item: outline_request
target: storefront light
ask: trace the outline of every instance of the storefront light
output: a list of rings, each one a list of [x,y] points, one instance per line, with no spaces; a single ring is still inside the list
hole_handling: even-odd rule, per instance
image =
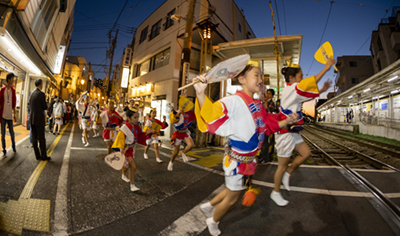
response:
[[[23,52],[19,47],[17,43],[12,39],[11,35],[6,31],[0,38],[0,41],[2,45],[6,45],[7,51],[11,53],[12,53],[12,57],[13,57],[22,64],[28,68],[29,72],[33,73],[37,75],[41,75],[41,72],[27,56]]]

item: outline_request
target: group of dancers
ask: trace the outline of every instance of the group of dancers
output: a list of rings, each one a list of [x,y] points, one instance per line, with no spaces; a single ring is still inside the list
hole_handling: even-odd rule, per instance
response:
[[[331,81],[325,82],[320,90],[317,84],[323,76],[335,63],[335,59],[328,59],[324,69],[316,75],[303,79],[303,74],[299,65],[291,64],[281,70],[286,82],[286,86],[283,90],[278,114],[267,113],[261,102],[257,99],[253,99],[254,94],[263,91],[262,74],[258,62],[251,60],[241,73],[233,79],[234,83],[241,85],[242,90],[231,96],[225,97],[215,102],[211,101],[205,94],[209,78],[205,75],[197,75],[192,81],[201,81],[194,85],[197,97],[195,104],[182,95],[179,100],[179,105],[176,110],[171,106],[170,123],[174,125],[175,131],[171,137],[171,143],[174,147],[167,170],[172,172],[175,159],[179,152],[182,144],[186,143],[186,148],[180,152],[184,162],[188,161],[186,154],[194,145],[190,135],[189,128],[193,120],[197,120],[197,125],[199,130],[228,138],[222,163],[224,172],[226,188],[218,194],[209,202],[200,205],[200,209],[207,216],[206,223],[211,235],[217,235],[221,233],[218,227],[219,222],[232,205],[236,203],[242,191],[248,188],[251,184],[251,177],[255,174],[257,163],[257,153],[261,147],[265,136],[276,133],[276,145],[278,160],[278,165],[274,177],[274,188],[269,197],[279,206],[286,206],[289,202],[283,198],[280,192],[281,183],[290,192],[290,178],[292,174],[310,155],[310,150],[301,138],[300,133],[303,124],[301,111],[302,103],[317,97],[331,86]],[[114,150],[119,151],[125,155],[125,161],[122,171],[122,179],[130,184],[131,192],[140,190],[135,184],[135,178],[136,166],[134,161],[136,142],[145,146],[144,158],[148,159],[147,153],[150,145],[154,145],[157,162],[162,162],[159,156],[159,131],[168,127],[165,116],[162,122],[156,119],[156,110],[152,108],[149,119],[145,123],[143,129],[138,123],[139,119],[138,108],[134,106],[125,107],[125,120],[114,110],[114,101],[109,100],[107,109],[98,115],[104,128],[103,138],[107,144],[109,154]],[[87,127],[90,110],[86,105],[89,101],[87,96],[86,103],[76,105],[82,113],[82,128]],[[289,167],[290,158],[294,150],[299,154]],[[84,131],[84,139],[88,145],[87,131]],[[129,168],[129,178],[125,175]]]

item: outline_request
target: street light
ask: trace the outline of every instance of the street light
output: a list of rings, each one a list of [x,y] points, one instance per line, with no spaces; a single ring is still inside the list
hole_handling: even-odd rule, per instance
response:
[[[98,93],[98,97],[100,97],[100,93]]]
[[[82,86],[83,84],[84,86],[85,81],[83,78],[81,81]]]

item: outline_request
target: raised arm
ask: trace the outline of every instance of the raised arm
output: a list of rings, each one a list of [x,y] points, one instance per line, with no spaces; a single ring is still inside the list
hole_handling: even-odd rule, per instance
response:
[[[326,63],[324,68],[316,75],[315,76],[315,80],[317,84],[323,76],[324,76],[326,72],[330,70],[330,68],[337,62],[333,59],[332,58],[328,59]]]

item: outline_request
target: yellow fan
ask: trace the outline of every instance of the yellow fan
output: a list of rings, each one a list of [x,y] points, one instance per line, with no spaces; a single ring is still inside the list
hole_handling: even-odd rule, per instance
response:
[[[322,64],[326,64],[326,62],[329,58],[333,58],[334,56],[333,50],[331,45],[329,42],[325,42],[316,52],[314,56],[314,57],[318,62]],[[333,66],[336,71],[338,71],[338,70],[334,64]]]
[[[179,101],[179,108],[183,109],[183,112],[187,112],[193,109],[194,107],[194,105],[192,101],[191,101],[187,98],[181,95]]]

